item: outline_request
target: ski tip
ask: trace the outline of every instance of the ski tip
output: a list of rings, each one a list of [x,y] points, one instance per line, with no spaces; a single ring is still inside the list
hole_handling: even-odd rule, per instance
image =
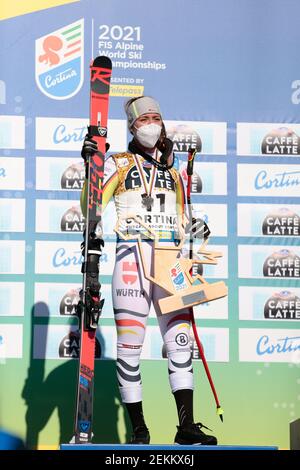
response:
[[[112,68],[112,63],[110,58],[106,56],[99,56],[95,58],[92,63],[92,66],[97,67],[105,68],[110,69]]]

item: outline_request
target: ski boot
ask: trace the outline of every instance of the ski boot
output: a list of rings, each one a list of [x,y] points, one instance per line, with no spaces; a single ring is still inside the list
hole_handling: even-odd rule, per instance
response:
[[[133,431],[133,433],[130,441],[129,444],[132,444],[145,445],[150,443],[150,436],[148,428],[147,428],[143,426],[137,426]]]
[[[217,445],[217,438],[214,436],[205,434],[201,429],[202,428],[210,429],[200,423],[191,423],[184,426],[177,426],[177,432],[174,441],[175,444],[186,445]]]

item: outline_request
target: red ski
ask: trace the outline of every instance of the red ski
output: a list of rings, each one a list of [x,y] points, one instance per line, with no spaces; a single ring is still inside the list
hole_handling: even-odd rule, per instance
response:
[[[99,265],[102,248],[104,244],[101,229],[99,235],[99,227],[101,227],[101,218],[104,166],[104,156],[106,149],[107,126],[110,84],[112,65],[109,57],[101,56],[94,59],[90,67],[90,124],[88,130],[89,135],[97,142],[99,152],[89,157],[88,162],[87,180],[88,190],[86,218],[86,226],[84,238],[84,261],[82,265],[83,283],[80,300],[77,311],[79,316],[80,326],[80,351],[75,419],[75,428],[73,442],[80,444],[91,443],[92,435],[93,405],[94,370],[96,335],[98,323],[104,301],[101,297],[99,277]]]

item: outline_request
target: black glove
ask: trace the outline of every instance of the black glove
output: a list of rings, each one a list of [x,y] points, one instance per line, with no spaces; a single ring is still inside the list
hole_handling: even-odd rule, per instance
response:
[[[92,232],[91,237],[90,235],[88,246],[88,250],[97,251],[99,252],[99,256],[100,256],[102,251],[101,247],[105,246],[104,245],[104,242],[102,238],[98,238],[95,236],[95,232]],[[82,257],[83,256],[84,256],[85,247],[85,243],[86,229],[84,229],[83,234],[83,241],[81,244]]]
[[[81,155],[85,162],[85,164],[88,159],[88,158],[98,151],[97,141],[93,140],[91,135],[87,134],[86,135],[83,144],[81,152]]]
[[[211,232],[210,231],[208,225],[202,219],[198,218],[192,218],[192,221],[187,223],[186,227],[185,228],[185,232],[186,234],[190,234],[193,238],[202,239],[206,240],[209,236]]]

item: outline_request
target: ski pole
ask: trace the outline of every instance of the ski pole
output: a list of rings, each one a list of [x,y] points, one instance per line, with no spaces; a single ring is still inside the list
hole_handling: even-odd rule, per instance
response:
[[[217,393],[212,379],[208,365],[206,360],[203,346],[199,338],[198,334],[195,320],[193,307],[190,307],[189,309],[194,336],[199,352],[210,385],[216,404],[217,409],[216,411],[223,423],[223,414],[224,412],[220,405]],[[191,188],[193,171],[194,161],[196,154],[196,149],[189,148],[188,152],[187,173],[187,198],[189,218],[192,227],[193,225],[193,218],[191,200]],[[189,248],[189,257],[192,261],[193,257],[193,238],[192,231],[190,235]]]

